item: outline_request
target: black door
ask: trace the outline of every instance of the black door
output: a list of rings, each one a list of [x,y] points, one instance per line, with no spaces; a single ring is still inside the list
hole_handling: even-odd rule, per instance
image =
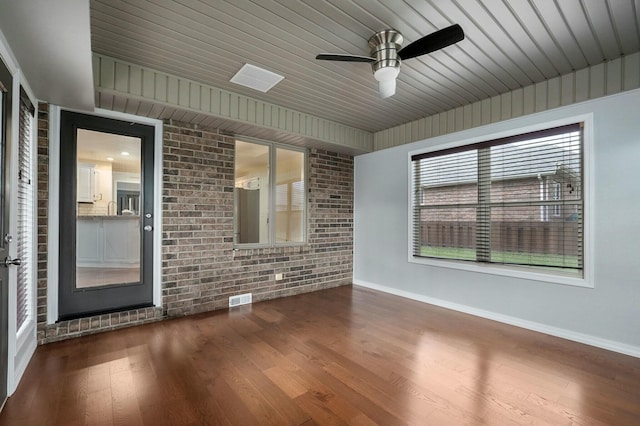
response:
[[[0,409],[5,403],[7,396],[8,341],[8,263],[4,261],[9,259],[8,243],[9,219],[9,213],[10,209],[7,200],[10,200],[11,187],[7,185],[7,174],[10,169],[10,156],[8,155],[10,142],[11,105],[12,77],[4,63],[0,59],[0,260],[1,264],[0,269]]]
[[[60,207],[59,298],[59,316],[61,320],[142,307],[152,306],[153,298],[153,220],[154,190],[153,185],[154,127],[150,126],[72,112],[62,111],[61,116],[60,153]],[[130,195],[125,202],[117,200],[123,191]]]

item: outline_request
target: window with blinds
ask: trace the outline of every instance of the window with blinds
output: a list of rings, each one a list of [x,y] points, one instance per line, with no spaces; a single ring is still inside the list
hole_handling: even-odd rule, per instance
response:
[[[31,151],[32,147],[32,133],[35,109],[25,92],[21,89],[19,119],[18,162],[18,209],[17,244],[17,256],[22,262],[17,268],[17,331],[30,319],[32,307],[33,266],[34,209],[33,166]]]
[[[413,256],[440,259],[573,270],[582,273],[583,267],[583,124],[577,123],[570,125],[444,150],[418,154],[411,156],[413,187]]]

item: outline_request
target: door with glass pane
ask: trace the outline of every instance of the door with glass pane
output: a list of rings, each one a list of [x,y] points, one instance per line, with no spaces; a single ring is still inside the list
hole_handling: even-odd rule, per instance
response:
[[[5,183],[10,164],[8,153],[10,141],[11,104],[12,77],[4,63],[0,59],[0,238],[0,259],[5,263],[0,268],[0,409],[4,405],[7,395],[8,336],[8,269],[11,265],[8,248],[10,240],[7,236],[9,231],[9,205],[4,201],[10,199],[9,188]]]
[[[151,126],[65,111],[61,113],[60,198],[59,317],[65,319],[152,305],[152,288],[153,208],[153,162],[154,130]]]

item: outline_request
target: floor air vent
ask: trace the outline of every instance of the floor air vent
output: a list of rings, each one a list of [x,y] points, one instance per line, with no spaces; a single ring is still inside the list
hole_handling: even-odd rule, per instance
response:
[[[233,307],[252,303],[252,294],[250,293],[246,293],[248,294],[243,294],[229,297],[229,307]]]

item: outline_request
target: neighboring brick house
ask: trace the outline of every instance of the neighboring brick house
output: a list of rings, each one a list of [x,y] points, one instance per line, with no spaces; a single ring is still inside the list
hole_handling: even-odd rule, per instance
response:
[[[567,173],[556,174],[556,172],[526,176],[514,177],[491,181],[491,198],[493,202],[522,200],[521,194],[534,194],[537,200],[560,201],[576,198],[575,179],[571,178],[567,179]],[[476,203],[478,198],[478,186],[476,182],[455,183],[430,186],[426,185],[422,187],[422,195],[423,203],[428,205],[449,204],[453,195],[457,201],[455,204]],[[540,222],[575,220],[576,209],[572,206],[551,205],[547,206],[532,206],[501,214],[501,220],[524,221],[542,221]],[[427,210],[423,212],[422,220],[431,221],[446,221],[475,220],[475,209],[460,209],[460,213],[454,214],[440,213],[436,210]]]

